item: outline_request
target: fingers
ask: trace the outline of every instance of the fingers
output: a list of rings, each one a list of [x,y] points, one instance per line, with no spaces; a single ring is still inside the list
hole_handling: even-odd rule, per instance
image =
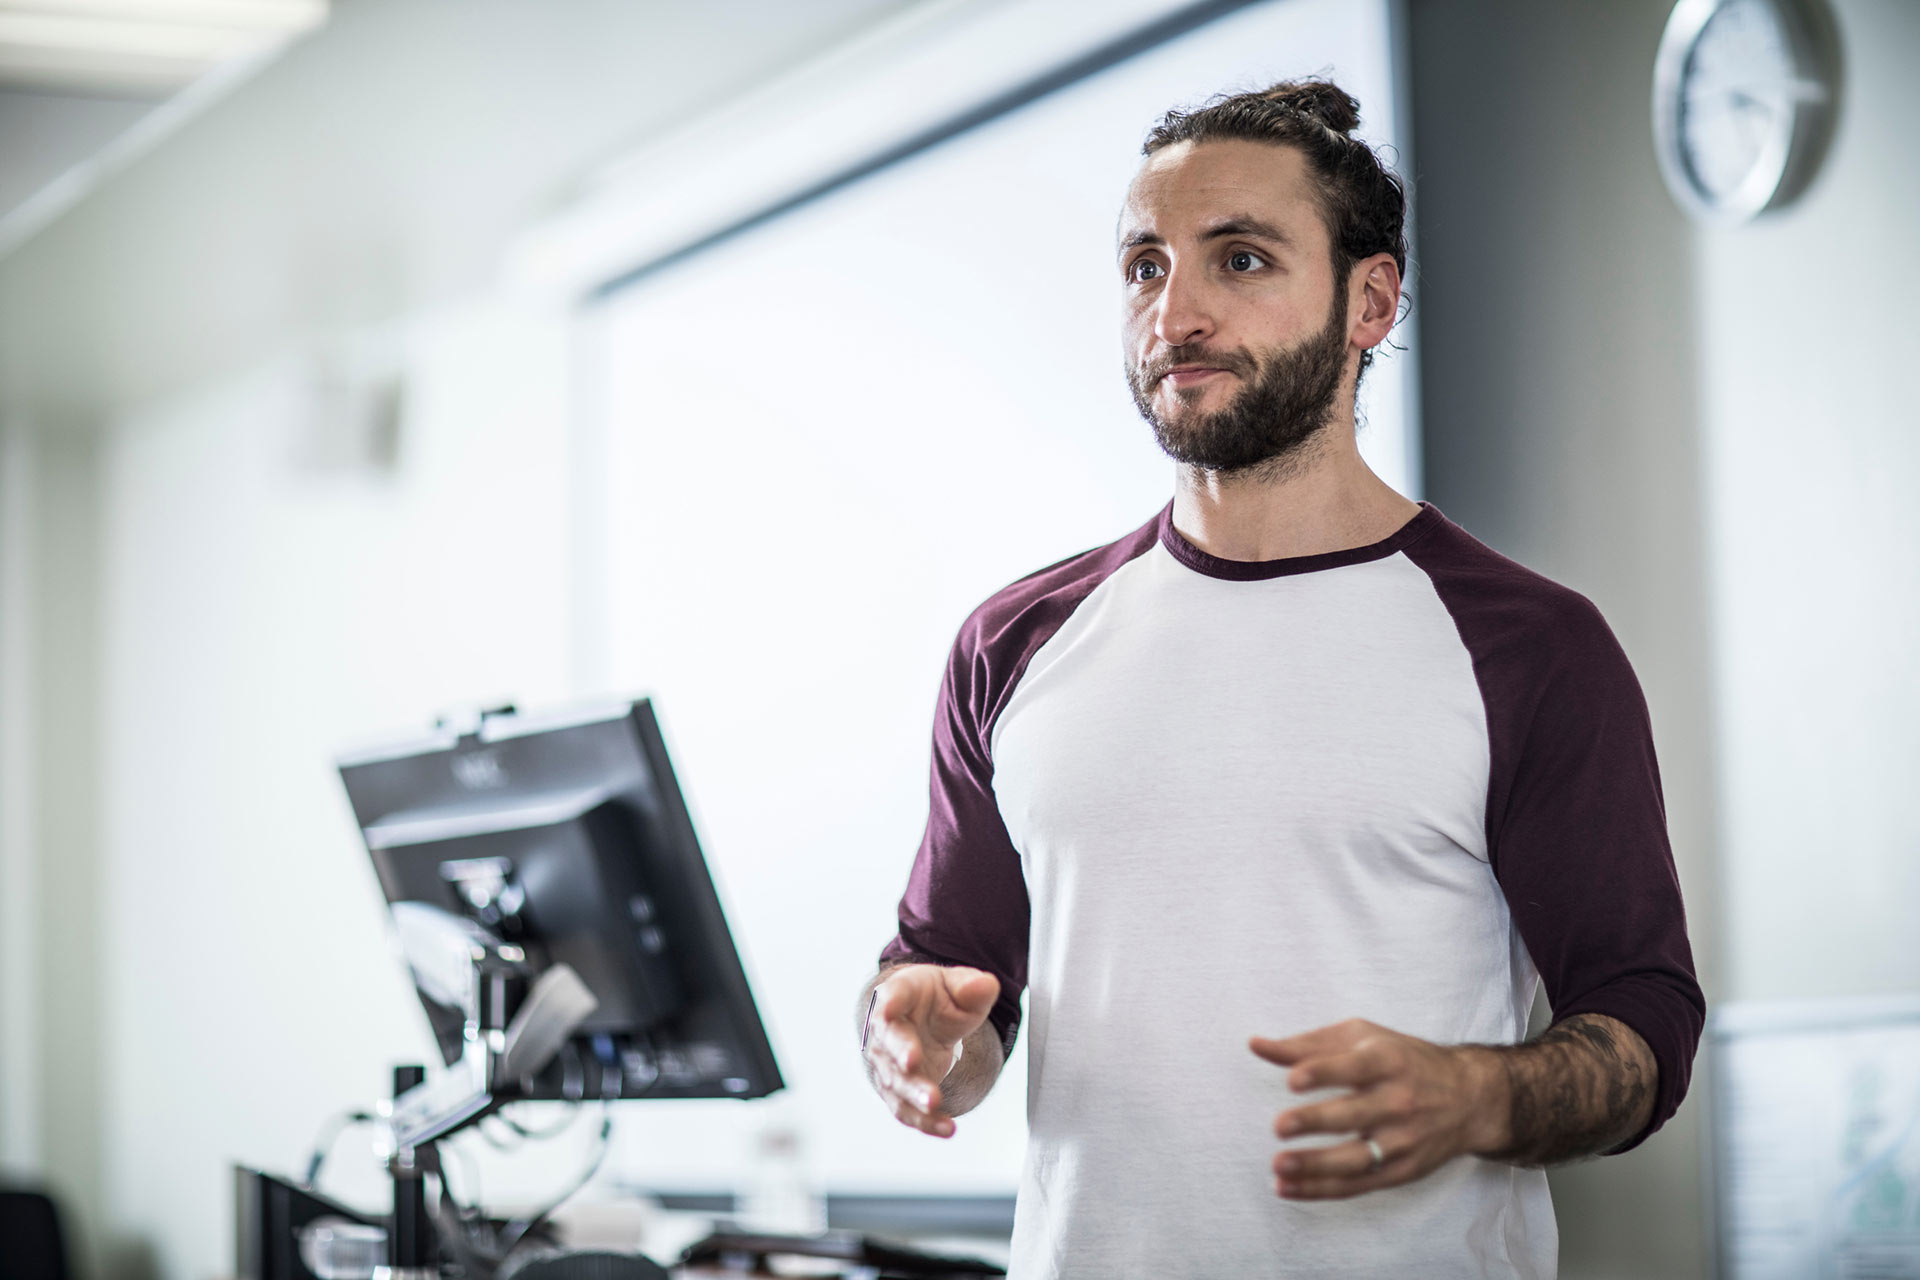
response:
[[[910,1016],[918,1004],[923,1003],[919,984],[894,978],[880,985],[870,1016],[876,1022],[896,1021]]]
[[[867,1057],[876,1087],[889,1108],[901,1123],[939,1137],[950,1137],[954,1131],[953,1121],[940,1110],[944,1100],[940,1084],[929,1078],[929,1056],[924,1045],[890,1027],[869,1041]]]
[[[1345,1198],[1410,1181],[1421,1173],[1415,1153],[1397,1130],[1383,1130],[1373,1135],[1385,1158],[1376,1166],[1372,1151],[1362,1139],[1314,1150],[1281,1152],[1272,1161],[1276,1194],[1287,1199],[1312,1200]]]
[[[925,1078],[928,1083],[936,1083],[943,1079],[955,1060],[958,1038],[949,1041],[929,1034],[925,1027],[910,1020],[892,1020],[875,1024],[869,1035],[868,1052],[884,1054],[903,1075]]]
[[[902,1124],[938,1138],[951,1138],[956,1130],[954,1122],[943,1115],[923,1112],[906,1104],[897,1097],[890,1095],[887,1099],[890,1110]]]
[[[1275,1120],[1274,1131],[1282,1139],[1313,1133],[1346,1133],[1367,1132],[1387,1121],[1403,1119],[1410,1107],[1399,1091],[1390,1087],[1344,1096],[1282,1112]]]
[[[1471,1046],[1442,1046],[1356,1019],[1281,1041],[1254,1039],[1249,1047],[1262,1058],[1290,1068],[1285,1082],[1297,1093],[1329,1087],[1353,1092],[1296,1107],[1275,1117],[1274,1130],[1282,1140],[1313,1133],[1359,1134],[1363,1137],[1314,1150],[1285,1150],[1272,1159],[1277,1193],[1289,1199],[1341,1198],[1410,1181],[1473,1149],[1466,1137],[1477,1097],[1464,1056],[1478,1051]]]
[[[925,1031],[935,1039],[948,1044],[960,1040],[984,1023],[998,996],[1000,987],[998,979],[983,970],[957,967],[935,970],[936,982],[926,1008]]]
[[[1295,1093],[1328,1087],[1363,1087],[1389,1078],[1395,1065],[1390,1047],[1366,1042],[1355,1049],[1310,1058],[1296,1066],[1288,1073],[1286,1083]]]
[[[948,1044],[959,1041],[982,1024],[999,996],[1000,980],[984,970],[959,966],[917,964],[900,967],[879,987],[871,1016],[874,1022],[911,1022],[922,1037]]]
[[[925,1109],[932,1109],[937,1103],[937,1096],[941,1082],[953,1064],[952,1048],[928,1043],[912,1033],[911,1028],[894,1025],[882,1029],[869,1043],[868,1055],[878,1071],[884,1071],[908,1100]]]
[[[877,988],[866,1027],[866,1054],[876,1086],[900,1123],[940,1137],[951,1136],[956,1126],[942,1110],[941,1082],[953,1064],[957,1044],[984,1023],[1000,992],[1000,981],[989,972],[966,967],[913,964],[893,970]]]
[[[1292,1066],[1308,1058],[1338,1052],[1352,1047],[1360,1041],[1382,1029],[1362,1019],[1352,1019],[1281,1039],[1252,1037],[1248,1045],[1256,1055],[1277,1065]]]
[[[976,1014],[983,1020],[999,996],[1000,982],[995,976],[983,970],[956,966],[941,969],[939,973],[948,996],[956,1007],[968,1014]]]
[[[877,1090],[897,1121],[936,1137],[950,1137],[956,1129],[952,1120],[940,1110],[943,1100],[939,1082],[952,1062],[952,1048],[929,1040],[924,1033],[927,994],[940,986],[937,975],[926,975],[934,980],[889,981],[880,988],[868,1027],[866,1056]]]
[[[898,1071],[906,1075],[921,1074],[931,1058],[930,1047],[911,1023],[895,1021],[880,1024],[869,1039],[869,1051],[885,1054]]]
[[[951,1137],[956,1129],[953,1120],[938,1110],[941,1099],[937,1086],[931,1088],[889,1077],[884,1071],[876,1070],[876,1076],[880,1079],[882,1096],[895,1118],[905,1125],[937,1137]]]

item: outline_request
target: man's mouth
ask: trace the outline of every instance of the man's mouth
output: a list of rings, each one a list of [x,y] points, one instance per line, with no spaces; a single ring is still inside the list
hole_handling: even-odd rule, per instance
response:
[[[1162,379],[1177,388],[1196,384],[1204,379],[1229,372],[1219,367],[1207,366],[1181,366],[1169,370]]]

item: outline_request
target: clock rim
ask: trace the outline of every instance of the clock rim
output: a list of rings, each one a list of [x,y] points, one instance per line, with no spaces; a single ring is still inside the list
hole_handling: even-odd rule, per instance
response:
[[[1812,9],[1819,0],[1741,0],[1763,6],[1779,30],[1798,79],[1819,84],[1823,94],[1817,99],[1795,99],[1791,126],[1771,132],[1758,160],[1736,189],[1716,199],[1701,188],[1687,159],[1679,126],[1687,63],[1706,25],[1720,9],[1737,0],[1678,0],[1666,24],[1655,60],[1651,114],[1656,155],[1667,189],[1684,210],[1704,222],[1741,223],[1789,202],[1803,190],[1818,167],[1836,115],[1839,86],[1837,43],[1823,12]]]

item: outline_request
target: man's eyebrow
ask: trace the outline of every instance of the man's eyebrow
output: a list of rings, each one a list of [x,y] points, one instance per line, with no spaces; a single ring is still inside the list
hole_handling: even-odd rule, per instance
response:
[[[1267,239],[1292,248],[1293,238],[1283,230],[1262,220],[1244,215],[1238,215],[1215,224],[1202,233],[1201,240],[1209,240],[1237,235],[1250,236]]]
[[[1234,215],[1210,226],[1200,234],[1200,240],[1205,241],[1238,235],[1263,238],[1290,248],[1294,245],[1293,238],[1281,229],[1260,219],[1245,215]],[[1165,239],[1153,231],[1142,229],[1134,232],[1123,239],[1119,247],[1122,254],[1142,245],[1165,245]]]

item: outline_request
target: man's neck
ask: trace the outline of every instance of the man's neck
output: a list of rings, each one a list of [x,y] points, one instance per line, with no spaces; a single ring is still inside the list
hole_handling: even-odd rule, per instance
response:
[[[1359,454],[1351,430],[1331,423],[1298,457],[1279,467],[1228,477],[1191,466],[1178,467],[1172,514],[1174,528],[1200,550],[1226,560],[1263,561],[1326,553],[1369,545],[1387,538],[1420,511],[1418,505],[1398,493],[1371,471]]]

